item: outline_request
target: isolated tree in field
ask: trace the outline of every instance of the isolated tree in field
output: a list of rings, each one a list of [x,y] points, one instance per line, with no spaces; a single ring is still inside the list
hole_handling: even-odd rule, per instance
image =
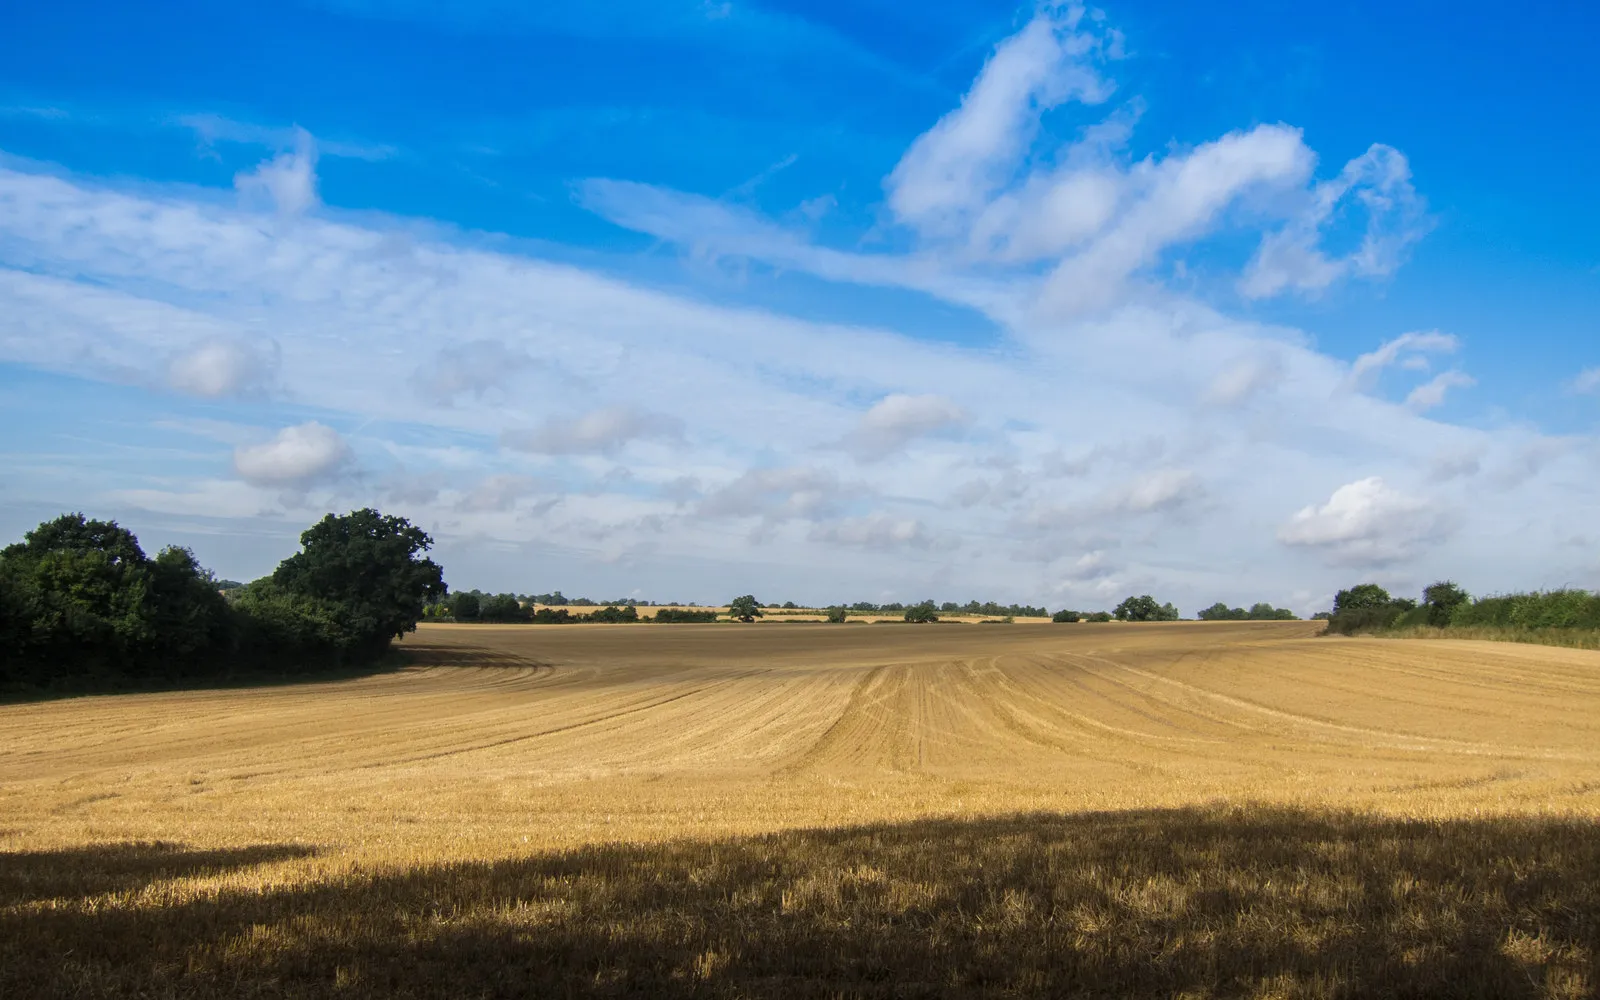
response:
[[[1179,612],[1172,603],[1158,604],[1149,594],[1136,597],[1130,596],[1115,608],[1113,613],[1119,620],[1139,622],[1178,620]]]
[[[1052,622],[1057,623],[1076,623],[1081,620],[1081,616],[1079,612],[1065,609],[1055,613],[1052,617]]]
[[[729,613],[730,617],[742,622],[749,623],[760,617],[764,616],[760,603],[751,595],[743,595],[732,600],[729,605]]]
[[[1470,595],[1459,586],[1451,581],[1439,581],[1424,589],[1423,594],[1423,602],[1427,609],[1428,624],[1438,627],[1443,627],[1449,624],[1456,609],[1471,600]]]
[[[282,590],[338,604],[346,612],[356,646],[369,656],[383,651],[393,639],[415,628],[426,604],[445,595],[446,590],[440,566],[422,555],[433,545],[431,537],[402,517],[385,515],[369,507],[340,516],[330,514],[301,534],[302,551],[281,562],[271,581]]]
[[[838,624],[846,622],[848,616],[845,608],[841,606],[834,606],[828,608],[826,612],[826,622]]]

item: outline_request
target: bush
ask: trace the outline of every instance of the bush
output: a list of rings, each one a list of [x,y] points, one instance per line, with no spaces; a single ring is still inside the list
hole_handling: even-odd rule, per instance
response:
[[[640,621],[637,608],[631,605],[619,607],[614,605],[609,605],[584,616],[590,621],[598,623],[630,623]]]
[[[1486,626],[1519,629],[1563,628],[1581,628],[1600,629],[1600,596],[1578,588],[1525,593],[1489,597],[1457,605],[1452,611],[1449,622],[1450,626],[1481,627]]]
[[[931,601],[925,601],[906,608],[904,612],[904,621],[914,623],[930,623],[939,621],[936,605]]]
[[[848,615],[846,608],[839,606],[828,607],[826,614],[826,622],[838,624],[846,622]]]
[[[1086,615],[1084,619],[1086,622],[1097,623],[1106,623],[1113,620],[1113,614],[1103,611],[1098,611]]]
[[[1080,621],[1082,616],[1078,612],[1070,610],[1062,610],[1055,613],[1052,617],[1052,622],[1057,623],[1075,623]]]
[[[670,608],[662,608],[657,611],[651,620],[660,623],[711,623],[716,621],[718,616],[715,610],[682,610]]]

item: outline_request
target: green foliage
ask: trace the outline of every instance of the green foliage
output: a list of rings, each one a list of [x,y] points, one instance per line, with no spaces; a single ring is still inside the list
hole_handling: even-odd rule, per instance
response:
[[[1084,621],[1092,623],[1106,623],[1113,620],[1113,614],[1103,611],[1098,611],[1089,614],[1084,617]]]
[[[442,597],[446,591],[440,566],[421,555],[432,546],[432,538],[404,518],[386,515],[368,507],[340,516],[330,514],[301,534],[302,550],[282,562],[272,576],[274,583],[285,590],[341,605],[355,644],[369,657],[383,653],[394,638],[414,629],[428,603]]]
[[[918,623],[929,623],[938,621],[938,610],[933,601],[929,600],[910,606],[904,610],[904,621]]]
[[[1159,605],[1151,595],[1142,595],[1137,597],[1129,596],[1114,609],[1114,615],[1118,620],[1141,622],[1178,620],[1180,612],[1170,603]]]
[[[614,605],[609,605],[593,612],[586,616],[590,621],[598,623],[632,623],[640,620],[636,607],[629,605],[619,607]]]
[[[1374,609],[1387,609],[1393,606],[1393,600],[1385,589],[1375,584],[1367,583],[1337,592],[1332,613],[1336,616],[1347,611]]]
[[[1070,610],[1062,610],[1055,613],[1052,617],[1052,622],[1057,623],[1076,623],[1080,621],[1082,617],[1079,612]]]
[[[1328,620],[1327,632],[1350,635],[1393,628],[1411,613],[1419,610],[1416,601],[1403,598],[1393,598],[1383,587],[1368,582],[1336,593],[1332,614]],[[1416,616],[1420,619],[1413,624],[1425,623],[1426,613]]]
[[[670,608],[660,608],[650,620],[660,623],[711,623],[717,620],[717,612],[713,610],[686,610]]]
[[[234,597],[233,606],[238,615],[242,667],[288,673],[308,673],[341,668],[365,658],[359,645],[357,628],[352,626],[347,608],[335,602],[287,590],[268,578],[249,584]]]
[[[1518,629],[1600,629],[1600,596],[1578,588],[1551,591],[1524,593],[1488,597],[1457,605],[1448,624],[1454,627],[1494,627]]]
[[[1471,601],[1470,595],[1464,590],[1452,581],[1439,581],[1424,589],[1423,594],[1423,606],[1426,610],[1426,623],[1436,627],[1448,626],[1457,610]]]
[[[469,622],[479,620],[482,608],[482,602],[478,592],[459,592],[451,596],[449,603],[451,616],[458,622]]]
[[[729,607],[729,616],[745,623],[753,622],[756,618],[765,616],[760,604],[752,595],[744,595],[731,600]]]
[[[1328,626],[1329,633],[1352,634],[1400,629],[1413,630],[1442,629],[1447,633],[1512,638],[1522,635],[1558,635],[1564,631],[1600,630],[1600,596],[1580,589],[1508,594],[1474,599],[1454,582],[1442,581],[1425,588],[1421,604],[1408,599],[1392,599],[1380,604],[1376,595],[1389,596],[1372,584],[1339,592]]]
[[[1297,620],[1297,616],[1289,609],[1277,608],[1266,602],[1258,602],[1249,609],[1230,607],[1223,602],[1219,602],[1199,612],[1197,616],[1200,620],[1211,621],[1280,620]]]
[[[102,688],[226,676],[238,669],[301,672],[369,661],[386,649],[393,636],[414,626],[427,603],[445,595],[437,565],[414,557],[430,540],[403,520],[363,510],[342,519],[331,516],[301,536],[306,550],[286,561],[270,579],[223,589],[188,549],[172,547],[148,559],[132,533],[114,523],[70,514],[42,524],[0,555],[0,686],[51,689]]]
[[[526,614],[520,601],[511,593],[485,596],[481,601],[479,616],[481,620],[491,622],[517,622],[526,620]]]
[[[847,609],[841,606],[832,606],[827,609],[826,614],[826,621],[830,623],[838,624],[846,622],[848,616]]]
[[[0,552],[0,641],[6,655],[0,659],[0,685],[37,687],[107,685],[130,681],[173,680],[203,672],[233,651],[234,638],[230,611],[211,574],[200,567],[187,549],[169,548],[149,560],[132,534],[115,523],[72,513],[43,524]]]

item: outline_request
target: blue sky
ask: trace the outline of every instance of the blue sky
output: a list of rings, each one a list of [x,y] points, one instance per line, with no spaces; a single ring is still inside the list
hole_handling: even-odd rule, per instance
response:
[[[409,515],[436,533],[452,585],[718,600],[735,591],[806,600],[989,596],[1089,608],[1147,589],[1184,606],[1269,599],[1310,611],[1359,576],[1409,590],[1447,574],[1476,589],[1600,583],[1594,522],[1600,369],[1600,201],[1591,194],[1600,72],[1586,50],[1600,17],[1585,6],[1344,5],[1336,16],[1266,4],[995,5],[668,3],[423,5],[342,0],[320,4],[55,4],[9,12],[0,47],[0,404],[7,418],[0,523],[9,537],[61,508],[119,517],[153,544],[181,540],[230,577],[264,573],[319,511],[371,503]]]

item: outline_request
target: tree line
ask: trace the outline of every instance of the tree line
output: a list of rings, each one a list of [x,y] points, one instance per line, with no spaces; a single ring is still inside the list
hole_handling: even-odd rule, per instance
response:
[[[341,516],[329,515],[300,535],[301,549],[281,562],[271,575],[247,585],[222,586],[186,547],[169,546],[150,558],[133,533],[115,523],[71,513],[42,524],[0,552],[0,685],[9,689],[88,689],[212,679],[256,671],[313,673],[369,664],[383,657],[394,639],[415,627],[426,605],[446,593],[440,566],[424,556],[433,539],[404,519],[366,508]]]
[[[1362,584],[1337,592],[1332,611],[1327,614],[1327,632],[1345,635],[1417,627],[1453,629],[1487,628],[1520,631],[1551,629],[1600,629],[1600,596],[1583,589],[1565,589],[1497,595],[1475,598],[1451,580],[1435,582],[1422,591],[1421,600],[1391,596],[1387,590],[1374,583]]]

